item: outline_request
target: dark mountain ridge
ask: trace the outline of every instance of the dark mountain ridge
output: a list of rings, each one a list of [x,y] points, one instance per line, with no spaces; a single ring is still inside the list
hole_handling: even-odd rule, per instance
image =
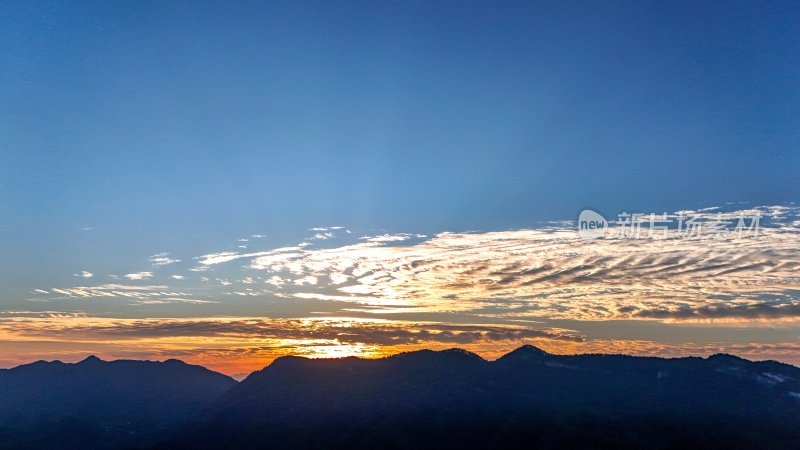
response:
[[[223,375],[174,360],[162,362],[122,361],[107,362],[91,357],[77,364],[39,362],[0,372],[0,447],[8,448],[371,448],[800,448],[800,368],[773,361],[754,362],[723,353],[707,357],[666,358],[592,354],[578,355],[554,355],[532,346],[523,346],[492,362],[460,349],[409,352],[379,359],[310,359],[293,356],[282,357],[238,383]]]
[[[0,369],[0,448],[66,448],[73,438],[80,448],[112,447],[151,441],[196,420],[200,411],[237,383],[230,378],[197,365],[190,365],[174,359],[161,362],[123,360],[107,362],[91,356],[76,364],[40,361],[10,369]]]
[[[498,448],[689,448],[699,447],[740,448],[800,448],[800,368],[772,361],[754,362],[728,355],[668,359],[619,355],[553,355],[532,346],[523,346],[491,363],[465,350],[419,351],[372,360],[355,358],[316,360],[283,356],[267,367],[250,375],[217,401],[201,426],[170,440],[161,448],[187,448],[208,445],[217,448]]]

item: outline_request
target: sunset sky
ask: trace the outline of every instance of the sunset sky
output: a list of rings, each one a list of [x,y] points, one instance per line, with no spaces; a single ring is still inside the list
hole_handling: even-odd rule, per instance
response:
[[[800,9],[793,3],[639,2],[400,2],[243,2],[235,4],[195,2],[6,2],[0,25],[0,368],[47,358],[74,362],[94,353],[102,358],[181,359],[235,375],[261,368],[277,356],[379,356],[412,349],[461,347],[492,358],[526,342],[555,353],[595,352],[671,356],[729,352],[752,359],[777,359],[800,365],[800,54]],[[621,213],[665,214],[670,221],[688,215],[708,221],[758,215],[762,221],[758,236],[691,237],[669,227],[659,238],[582,240],[577,233],[577,215],[587,207],[615,221]]]

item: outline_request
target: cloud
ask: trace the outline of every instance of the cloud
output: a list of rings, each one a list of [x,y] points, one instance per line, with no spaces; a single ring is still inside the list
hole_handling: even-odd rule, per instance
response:
[[[165,285],[156,285],[134,286],[118,284],[104,284],[95,286],[82,286],[66,288],[52,288],[48,290],[36,290],[40,294],[48,294],[54,298],[61,298],[65,299],[76,298],[93,298],[98,297],[111,298],[115,297],[122,298],[136,299],[160,297],[190,297],[191,295],[187,293],[170,289]]]
[[[294,281],[294,284],[301,286],[307,284],[312,285],[316,285],[318,282],[318,278],[310,275],[305,277],[298,279]]]
[[[658,308],[638,310],[636,307],[625,310],[633,316],[643,318],[672,319],[683,321],[711,321],[721,319],[767,319],[800,318],[800,301],[788,303],[770,303],[718,304],[695,307],[685,306],[674,308]]]
[[[107,319],[78,317],[72,317],[61,320],[38,319],[14,320],[0,324],[0,329],[4,333],[27,338],[92,340],[185,338],[194,337],[264,340],[264,339],[293,341],[335,340],[342,343],[374,345],[399,345],[435,342],[451,344],[464,344],[487,340],[516,340],[542,338],[573,342],[582,342],[586,339],[576,331],[553,328],[531,328],[516,326],[473,324],[450,324],[431,322],[413,322],[349,318],[306,318],[290,319],[268,318],[207,318],[185,319]],[[190,299],[171,299],[175,301],[195,301]]]
[[[40,311],[22,310],[5,310],[0,312],[0,316],[21,316],[39,318],[68,318],[87,317],[86,313],[81,311],[64,311],[44,310]]]
[[[667,322],[800,320],[796,305],[800,303],[800,208],[793,206],[769,206],[729,212],[711,208],[700,211],[683,211],[710,220],[760,213],[765,219],[758,238],[708,240],[683,238],[674,230],[667,230],[665,239],[627,239],[616,237],[587,241],[579,239],[572,221],[549,222],[537,228],[482,232],[441,232],[428,236],[411,233],[380,234],[360,237],[341,235],[326,241],[324,247],[308,241],[295,245],[249,252],[225,251],[194,257],[199,265],[189,271],[212,271],[225,263],[224,276],[202,287],[204,295],[240,295],[319,300],[352,304],[351,312],[378,313],[470,314],[493,319],[654,320]],[[49,295],[76,296],[123,295],[103,287],[50,288]],[[124,275],[132,281],[153,277],[151,272]],[[329,233],[342,227],[316,227],[315,233]],[[134,298],[141,291],[119,291]],[[263,282],[265,289],[249,289]],[[153,258],[170,258],[164,252]]]
[[[215,301],[198,299],[190,298],[184,298],[164,297],[166,298],[144,299],[138,299],[134,300],[135,303],[147,305],[173,304],[178,303],[199,305],[202,304],[216,304],[220,302]]]
[[[202,264],[206,266],[215,265],[229,262],[240,259],[251,258],[255,258],[299,250],[303,247],[300,246],[293,247],[289,247],[277,248],[272,250],[259,252],[247,253],[240,253],[228,251],[203,255],[196,258]]]
[[[244,255],[240,255],[235,252],[231,252],[227,251],[227,252],[214,253],[205,255],[195,259],[200,259],[200,263],[206,265],[210,265],[222,263],[231,261],[248,256]]]
[[[139,272],[135,273],[125,274],[124,277],[129,279],[130,280],[141,280],[148,279],[153,277],[153,273],[151,272]]]
[[[173,259],[169,257],[169,253],[163,252],[151,256],[149,259],[152,265],[157,267],[171,264],[176,263],[181,261],[177,259]]]
[[[696,315],[715,317],[735,304],[726,317],[787,317],[789,309],[770,302],[799,300],[797,274],[800,269],[800,230],[795,219],[799,208],[764,207],[724,213],[723,218],[758,212],[774,220],[770,226],[763,228],[757,239],[698,240],[681,238],[675,229],[667,231],[667,239],[636,240],[617,238],[581,241],[572,225],[557,223],[542,228],[478,233],[443,232],[421,241],[409,240],[420,235],[405,234],[368,236],[357,243],[325,248],[292,247],[251,254],[228,254],[227,258],[250,258],[249,268],[291,280],[294,286],[303,286],[312,276],[319,282],[320,292],[298,292],[284,286],[283,295],[311,295],[362,304],[391,306],[386,312],[398,310],[424,312],[482,311],[502,299],[519,315],[586,320],[598,320],[622,318],[687,320]],[[706,210],[707,219],[718,217],[716,210]]]
[[[276,287],[280,287],[284,285],[286,282],[286,280],[277,275],[273,275],[273,276],[266,280],[265,279],[265,283]]]
[[[76,274],[73,276],[85,278],[90,278],[94,276],[94,274],[90,272],[86,271],[81,271],[80,273]]]
[[[364,236],[359,239],[374,243],[391,242],[405,241],[415,236],[415,235],[406,233],[393,234],[395,235],[386,234],[375,236]],[[423,235],[417,235],[419,237],[426,237]]]

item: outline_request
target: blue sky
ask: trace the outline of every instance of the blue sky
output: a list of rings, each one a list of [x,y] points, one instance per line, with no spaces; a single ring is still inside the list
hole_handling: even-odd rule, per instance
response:
[[[750,205],[784,205],[798,200],[800,102],[800,8],[793,2],[406,2],[370,2],[7,2],[0,14],[0,260],[1,300],[6,307],[27,308],[31,289],[75,282],[73,274],[90,269],[116,275],[141,270],[133,264],[165,250],[184,259],[218,251],[241,237],[264,233],[273,248],[298,242],[313,227],[339,225],[371,235],[405,232],[431,235],[445,231],[495,231],[535,227],[544,220],[574,219],[581,208],[590,207],[612,214],[623,211],[661,212],[745,202]]]

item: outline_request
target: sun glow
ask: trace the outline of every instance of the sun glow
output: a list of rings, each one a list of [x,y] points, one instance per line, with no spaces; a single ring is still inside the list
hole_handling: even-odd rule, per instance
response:
[[[389,354],[386,350],[374,345],[368,345],[360,343],[342,343],[337,340],[323,342],[307,342],[303,345],[298,347],[298,351],[294,353],[298,356],[302,356],[317,359],[340,358],[354,356],[364,358],[373,358],[385,356]]]

